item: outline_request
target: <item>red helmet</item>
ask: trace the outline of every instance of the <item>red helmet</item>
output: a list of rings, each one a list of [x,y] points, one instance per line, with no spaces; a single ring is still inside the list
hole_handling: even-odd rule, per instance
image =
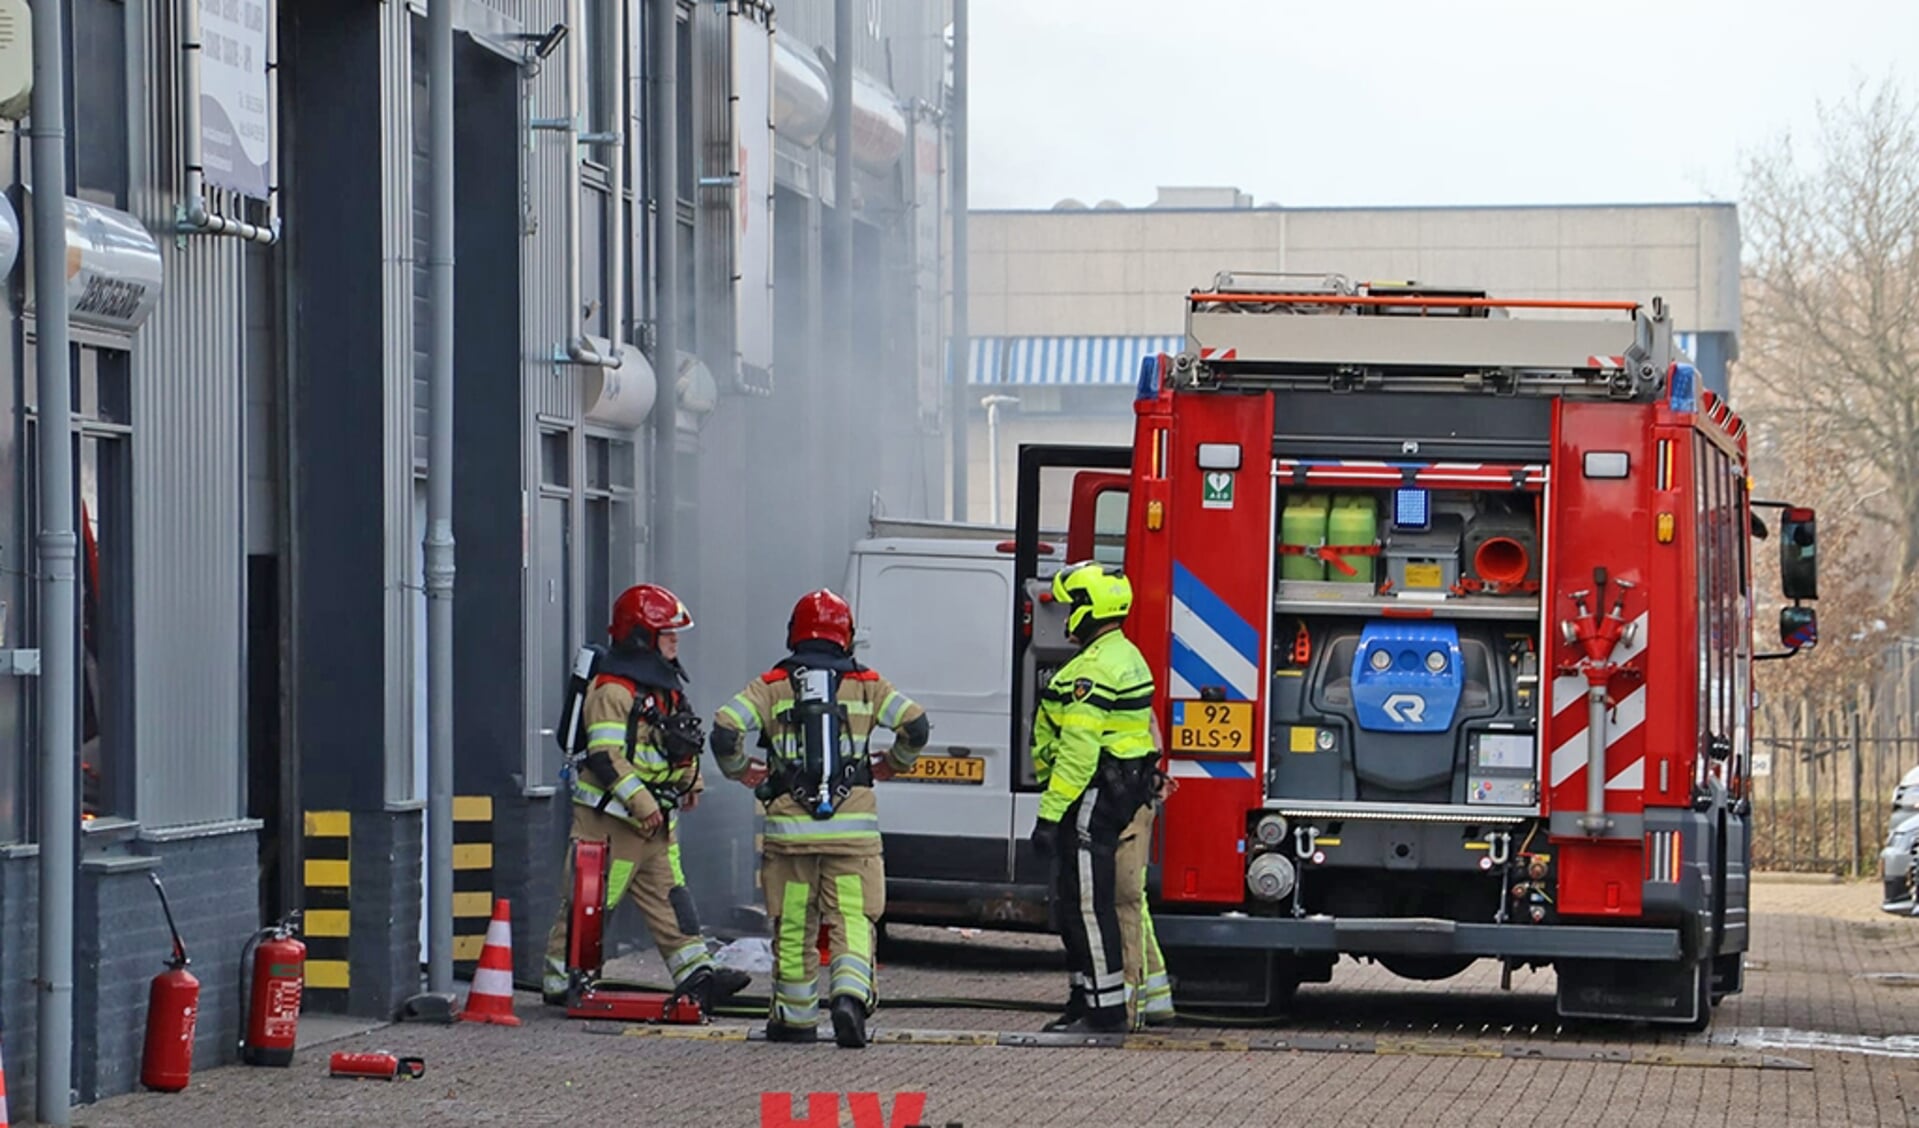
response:
[[[614,602],[609,634],[615,643],[625,642],[635,630],[644,631],[644,639],[650,645],[657,645],[659,634],[664,631],[684,631],[695,625],[689,611],[676,595],[661,585],[644,583],[628,588]]]
[[[823,640],[851,650],[853,629],[852,612],[843,598],[825,588],[804,595],[796,604],[789,620],[787,646],[791,648],[806,640]]]

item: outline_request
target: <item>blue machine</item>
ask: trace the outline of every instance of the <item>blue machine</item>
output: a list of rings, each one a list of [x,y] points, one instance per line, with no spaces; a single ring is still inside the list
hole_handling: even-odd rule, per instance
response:
[[[1365,625],[1354,654],[1351,676],[1353,698],[1359,724],[1366,731],[1390,733],[1436,733],[1449,731],[1456,715],[1464,682],[1463,660],[1456,627],[1449,623],[1408,623],[1376,622]]]

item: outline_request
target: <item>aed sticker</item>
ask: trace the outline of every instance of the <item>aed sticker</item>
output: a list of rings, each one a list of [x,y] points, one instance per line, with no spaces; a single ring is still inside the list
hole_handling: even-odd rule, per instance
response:
[[[1234,504],[1235,473],[1227,471],[1208,471],[1203,476],[1202,508],[1211,509],[1231,509]]]

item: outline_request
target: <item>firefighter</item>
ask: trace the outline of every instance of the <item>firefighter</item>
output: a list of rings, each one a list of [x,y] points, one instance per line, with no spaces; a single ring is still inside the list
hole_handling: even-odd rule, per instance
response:
[[[694,626],[685,605],[666,587],[648,583],[626,589],[613,604],[609,647],[587,692],[582,713],[588,741],[573,782],[571,841],[602,840],[609,843],[608,910],[629,895],[643,916],[672,977],[676,991],[708,1007],[742,990],[751,978],[740,971],[716,966],[701,935],[691,899],[680,875],[674,825],[679,809],[692,810],[704,785],[699,773],[700,723],[681,689],[687,677],[677,658],[679,633]],[[573,875],[569,849],[560,907],[548,936],[543,994],[549,1004],[564,1005],[568,989],[567,940]]]
[[[1142,881],[1143,869],[1120,870],[1117,856],[1123,834],[1156,790],[1155,742],[1151,711],[1154,680],[1141,654],[1120,630],[1133,601],[1130,582],[1117,570],[1089,562],[1067,566],[1054,576],[1051,597],[1068,610],[1068,631],[1081,650],[1058,670],[1041,695],[1035,723],[1033,757],[1037,778],[1045,787],[1031,841],[1038,855],[1055,860],[1053,895],[1071,973],[1066,1011],[1046,1029],[1073,1032],[1116,1032],[1125,1028],[1126,1012],[1122,928],[1116,911],[1121,881],[1135,887]]]
[[[1167,779],[1153,801],[1144,805],[1122,834],[1116,856],[1117,887],[1116,910],[1121,932],[1129,1027],[1135,1029],[1149,1025],[1171,1025],[1177,1020],[1163,954],[1158,946],[1145,893],[1146,867],[1156,810],[1170,790],[1171,780]]]
[[[711,734],[712,751],[724,775],[754,788],[766,812],[761,869],[767,912],[774,931],[774,988],[766,1031],[769,1041],[815,1042],[820,1009],[812,942],[822,922],[830,931],[830,1011],[835,1039],[844,1048],[866,1045],[866,1021],[876,1006],[874,967],[875,928],[884,911],[884,872],[874,782],[912,768],[931,728],[922,708],[851,657],[853,622],[847,602],[828,590],[803,595],[792,611],[787,634],[788,656],[749,684],[718,712]],[[876,726],[892,729],[896,737],[886,752],[872,753],[869,740]],[[767,761],[751,761],[742,743],[746,733],[758,730]]]

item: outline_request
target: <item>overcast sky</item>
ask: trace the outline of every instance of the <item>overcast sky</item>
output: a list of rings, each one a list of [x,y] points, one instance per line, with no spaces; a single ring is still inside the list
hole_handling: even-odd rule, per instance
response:
[[[1286,206],[1642,202],[1738,199],[1742,153],[1783,133],[1812,134],[1816,104],[1892,74],[1919,101],[1919,0],[1376,0],[1353,4],[1287,0],[971,0],[972,77],[971,200],[973,208],[1050,207],[1063,198],[1148,205],[1158,185],[1229,185]]]

